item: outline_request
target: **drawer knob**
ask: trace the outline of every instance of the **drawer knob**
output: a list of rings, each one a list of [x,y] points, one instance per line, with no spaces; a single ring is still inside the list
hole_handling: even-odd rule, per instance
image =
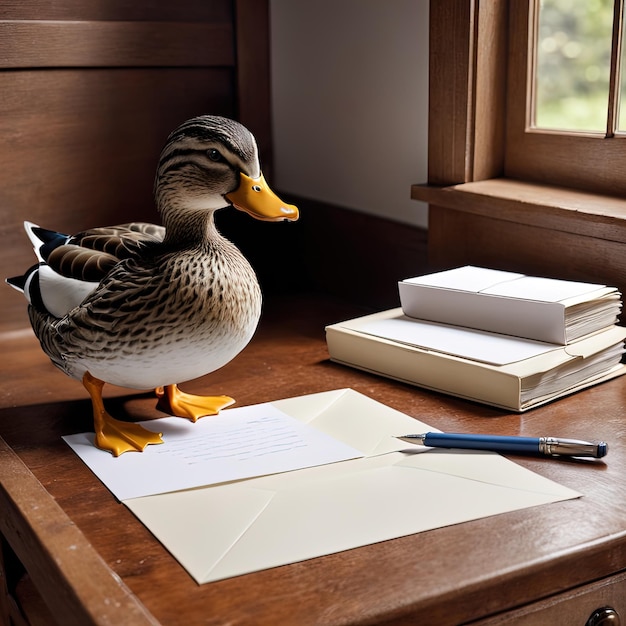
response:
[[[619,614],[612,607],[603,607],[595,610],[586,622],[586,626],[620,626],[621,624]]]

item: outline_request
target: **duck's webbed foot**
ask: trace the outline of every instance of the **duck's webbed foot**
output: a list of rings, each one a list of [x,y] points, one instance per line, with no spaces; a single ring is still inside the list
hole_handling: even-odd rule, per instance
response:
[[[177,385],[168,385],[164,387],[160,387],[155,390],[158,398],[157,408],[171,415],[188,418],[195,423],[200,417],[217,414],[223,409],[231,405],[236,401],[232,398],[224,395],[216,396],[202,396],[186,393],[179,389]]]
[[[150,444],[158,444],[163,443],[161,433],[150,431],[138,424],[117,420],[105,412],[103,416],[103,423],[100,429],[96,428],[96,434],[95,443],[98,448],[110,451],[115,457],[125,452],[132,451],[142,451]]]
[[[110,452],[116,457],[127,451],[143,451],[147,445],[164,443],[160,433],[150,431],[137,424],[118,420],[114,418],[105,410],[102,398],[102,390],[104,383],[87,372],[83,377],[82,383],[91,396],[93,409],[95,437],[95,446],[101,449]]]

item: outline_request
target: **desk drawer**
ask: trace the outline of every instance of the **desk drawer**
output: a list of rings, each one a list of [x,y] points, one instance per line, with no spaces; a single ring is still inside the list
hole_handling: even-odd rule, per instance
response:
[[[493,626],[504,624],[515,626],[626,626],[626,571],[598,581],[503,614],[475,622],[471,622],[472,626]],[[605,607],[611,607],[617,614],[610,619],[598,620],[594,623],[588,620],[596,610]]]

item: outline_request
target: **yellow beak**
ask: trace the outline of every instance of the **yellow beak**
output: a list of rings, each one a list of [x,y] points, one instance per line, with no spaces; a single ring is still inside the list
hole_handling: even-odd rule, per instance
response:
[[[289,220],[294,221],[298,219],[299,213],[296,206],[284,203],[269,187],[262,174],[258,178],[254,179],[240,172],[240,185],[236,190],[225,195],[226,199],[232,203],[236,208],[243,211],[260,220],[271,221]]]

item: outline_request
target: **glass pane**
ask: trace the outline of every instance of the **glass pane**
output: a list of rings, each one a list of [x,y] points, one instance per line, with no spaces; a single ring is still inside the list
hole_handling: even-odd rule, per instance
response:
[[[613,0],[540,0],[537,40],[534,113],[534,127],[545,129],[606,132],[607,119],[613,12]]]

